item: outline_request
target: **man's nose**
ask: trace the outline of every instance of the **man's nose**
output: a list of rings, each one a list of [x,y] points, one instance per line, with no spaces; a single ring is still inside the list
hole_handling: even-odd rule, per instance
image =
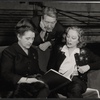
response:
[[[51,27],[51,23],[48,23],[48,27],[50,28]]]

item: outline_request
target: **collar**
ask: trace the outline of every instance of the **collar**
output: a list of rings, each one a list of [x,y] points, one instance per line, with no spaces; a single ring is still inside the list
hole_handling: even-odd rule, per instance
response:
[[[61,52],[64,52],[66,56],[69,54],[68,51],[68,49],[66,45],[65,44],[62,48]],[[80,49],[78,48],[76,48],[72,53],[72,54],[79,53],[80,53]]]
[[[16,44],[13,44],[13,46],[16,51],[17,52],[25,56],[28,56],[20,46],[18,43],[14,43]]]

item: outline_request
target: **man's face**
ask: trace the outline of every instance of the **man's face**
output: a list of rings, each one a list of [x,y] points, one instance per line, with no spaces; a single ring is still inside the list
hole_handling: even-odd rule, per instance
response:
[[[56,22],[57,22],[56,18],[48,16],[49,15],[44,15],[44,18],[42,20],[44,24],[44,26],[47,32],[48,30],[48,32],[52,31],[55,26]]]
[[[31,31],[27,31],[23,34],[25,35],[22,35],[18,34],[18,41],[23,48],[28,49],[30,48],[33,42],[35,37],[35,33]]]

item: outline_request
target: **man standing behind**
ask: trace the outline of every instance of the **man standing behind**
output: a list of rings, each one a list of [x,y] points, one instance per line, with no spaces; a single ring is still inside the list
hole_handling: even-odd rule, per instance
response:
[[[36,37],[34,41],[34,45],[38,46],[39,61],[39,65],[41,69],[45,72],[46,70],[47,65],[50,58],[50,56],[54,55],[54,48],[59,44],[61,44],[64,31],[64,27],[57,21],[57,12],[55,8],[47,7],[46,6],[43,10],[43,14],[42,16],[38,16],[34,18],[32,18],[32,23],[36,26],[37,30],[37,32]]]

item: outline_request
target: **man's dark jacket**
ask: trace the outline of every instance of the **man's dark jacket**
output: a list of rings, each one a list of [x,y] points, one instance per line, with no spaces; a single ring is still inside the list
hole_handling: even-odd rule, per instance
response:
[[[52,46],[59,44],[62,42],[62,36],[65,30],[63,26],[58,22],[57,22],[52,32],[50,32],[46,41],[44,41],[44,42],[49,41],[51,42]],[[40,45],[39,44],[43,43],[43,40],[41,38],[39,34],[40,34],[41,30],[42,30],[40,26],[41,16],[37,16],[37,17],[32,18],[32,22],[34,26],[35,26],[37,30],[36,37],[34,41],[35,46],[36,45]]]

